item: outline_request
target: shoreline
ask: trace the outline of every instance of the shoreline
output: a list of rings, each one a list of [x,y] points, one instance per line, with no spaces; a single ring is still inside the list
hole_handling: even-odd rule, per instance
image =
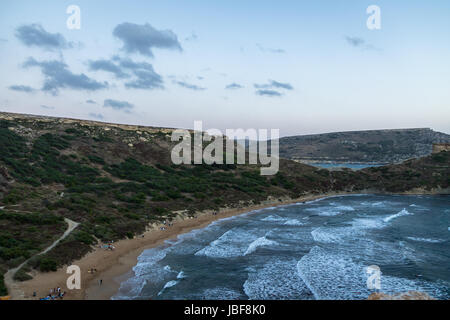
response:
[[[9,293],[12,300],[35,300],[47,296],[50,289],[60,287],[62,291],[66,291],[65,300],[110,300],[118,291],[122,282],[134,274],[132,268],[138,263],[138,258],[143,251],[163,245],[168,240],[176,239],[180,235],[185,234],[191,231],[204,228],[211,224],[212,222],[271,207],[278,207],[291,204],[312,201],[337,196],[364,194],[374,194],[374,192],[335,192],[313,195],[308,195],[295,199],[286,198],[265,200],[262,204],[243,207],[220,209],[216,215],[211,214],[214,210],[201,212],[193,219],[179,217],[173,220],[173,225],[164,230],[159,229],[163,224],[154,225],[144,233],[131,239],[120,240],[114,244],[116,250],[112,251],[99,248],[97,244],[95,249],[72,264],[79,266],[81,270],[81,290],[68,290],[66,284],[67,279],[70,275],[66,273],[67,266],[63,266],[55,272],[46,273],[34,272],[33,279],[23,282],[16,282],[13,291]],[[434,192],[420,192],[404,193],[400,195],[425,194],[439,194]],[[97,271],[94,275],[87,271],[94,267]],[[36,297],[33,297],[33,292],[36,292]],[[103,280],[100,286],[99,280]]]

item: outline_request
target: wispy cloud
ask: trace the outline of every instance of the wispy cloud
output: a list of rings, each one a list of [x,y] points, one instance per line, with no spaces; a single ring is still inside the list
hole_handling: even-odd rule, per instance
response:
[[[34,90],[32,87],[24,85],[12,85],[8,87],[10,88],[8,89],[15,91],[22,92],[31,93],[35,92],[35,88]]]
[[[170,30],[157,30],[149,24],[140,25],[132,23],[126,22],[116,26],[113,32],[114,36],[123,42],[123,50],[128,53],[138,53],[146,56],[153,57],[154,55],[152,50],[153,48],[182,50],[182,48],[175,33]]]
[[[258,89],[267,89],[276,88],[288,90],[292,90],[294,89],[292,85],[288,83],[284,83],[273,80],[268,80],[270,81],[266,84],[254,84],[254,87]]]
[[[174,83],[182,87],[192,90],[197,91],[202,91],[207,89],[203,87],[202,87],[192,84],[182,81],[174,81]]]
[[[224,88],[226,89],[233,90],[237,89],[241,89],[245,87],[241,85],[236,83],[232,83],[228,85]]]
[[[146,62],[136,62],[128,58],[122,58],[117,55],[110,60],[104,59],[96,60],[92,60],[88,62],[90,70],[100,70],[108,72],[114,75],[116,78],[123,79],[133,78],[124,83],[125,88],[130,89],[149,89],[164,88],[162,76],[155,72],[152,65]]]
[[[365,44],[365,40],[361,38],[357,37],[353,37],[347,36],[345,37],[346,41],[352,46],[357,47],[363,46],[361,45]]]
[[[40,24],[36,24],[25,25],[19,26],[16,30],[15,36],[24,44],[29,47],[34,46],[42,48],[46,50],[51,50],[72,48],[73,46],[72,42],[67,42],[63,35],[59,33],[53,33],[47,32]]]
[[[378,49],[372,45],[367,43],[365,39],[358,37],[356,37],[346,36],[345,39],[349,45],[353,47],[358,48],[365,50],[380,50]]]
[[[106,99],[105,101],[104,99],[104,107],[110,107],[116,110],[123,110],[127,112],[134,107],[134,105],[126,101],[122,101],[110,99]]]
[[[268,53],[275,53],[280,54],[285,53],[287,52],[283,49],[277,48],[267,48],[263,46],[260,44],[256,44],[256,45],[261,52]]]
[[[127,73],[123,72],[121,68],[113,63],[112,61],[103,59],[99,59],[101,60],[91,60],[88,62],[90,70],[95,71],[103,71],[111,73],[117,78],[126,78],[130,76]]]
[[[155,72],[152,65],[148,63],[144,62],[136,62],[129,59],[123,59],[117,56],[113,59],[118,62],[121,67],[128,70],[132,72],[137,79],[124,83],[126,88],[139,89],[151,89],[164,88],[162,76]]]
[[[39,67],[45,78],[44,84],[41,91],[49,92],[54,95],[58,94],[59,89],[66,88],[77,90],[82,90],[93,91],[108,88],[108,82],[102,83],[90,78],[84,74],[75,74],[70,71],[64,62],[55,60],[45,61],[38,61],[31,57],[23,64],[23,68],[35,67]]]
[[[92,104],[97,104],[97,102],[93,100],[89,99],[85,101],[87,102],[85,103]]]
[[[52,106],[43,105],[39,106],[44,109],[53,110],[56,108]]]
[[[279,92],[274,90],[269,90],[265,89],[263,90],[257,90],[256,93],[257,95],[264,96],[275,97],[279,97],[283,95]]]
[[[187,36],[185,39],[185,41],[193,41],[198,40],[198,37],[196,33],[192,32],[191,35]]]

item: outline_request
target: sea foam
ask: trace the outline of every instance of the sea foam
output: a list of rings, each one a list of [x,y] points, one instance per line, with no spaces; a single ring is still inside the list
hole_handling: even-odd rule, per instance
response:
[[[413,215],[413,213],[411,213],[405,209],[402,210],[396,214],[387,217],[382,221],[387,222],[389,222],[394,219],[396,219],[400,217],[409,215]]]
[[[441,243],[445,241],[441,239],[422,238],[418,237],[417,237],[407,237],[407,239],[414,241],[420,242],[435,243]]]
[[[248,278],[243,285],[244,291],[250,300],[265,300],[270,299],[274,300],[289,299],[310,299],[314,298],[296,271],[296,261],[292,260],[284,261],[276,259],[272,259],[259,269],[249,271]]]
[[[172,281],[169,281],[165,284],[163,288],[158,294],[158,296],[162,294],[165,290],[178,284],[179,281],[174,280],[170,280]]]
[[[247,249],[249,245],[259,237],[258,235],[248,230],[234,228],[226,232],[216,240],[213,241],[207,246],[195,253],[196,256],[205,256],[213,258],[230,258],[234,257],[243,256]],[[244,244],[248,244],[247,246]]]
[[[268,246],[272,246],[278,244],[277,242],[270,240],[269,240],[265,237],[261,237],[257,239],[250,244],[244,254],[244,256],[248,255],[254,252],[260,247]]]
[[[318,300],[347,300],[351,299],[364,300],[374,291],[367,288],[367,283],[368,275],[366,272],[368,266],[354,261],[350,256],[324,249],[316,246],[312,248],[310,252],[301,258],[297,265],[298,273],[300,277]],[[404,278],[394,277],[382,274],[381,281],[381,291],[389,294],[413,290],[425,292],[434,297],[448,297],[445,285],[437,283],[432,283],[425,281],[417,281]]]

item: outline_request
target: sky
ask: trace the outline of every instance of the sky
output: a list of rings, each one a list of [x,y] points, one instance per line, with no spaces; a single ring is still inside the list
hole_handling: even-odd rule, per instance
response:
[[[196,120],[203,120],[203,129],[280,129],[280,136],[359,130],[428,127],[450,134],[450,1],[319,0],[315,1],[283,0],[238,0],[80,1],[21,1],[1,0],[0,5],[0,111],[25,113],[162,127],[192,128]],[[380,29],[370,30],[366,23],[370,15],[365,11],[371,4],[380,7]],[[69,29],[67,7],[75,4],[80,10],[80,29]]]

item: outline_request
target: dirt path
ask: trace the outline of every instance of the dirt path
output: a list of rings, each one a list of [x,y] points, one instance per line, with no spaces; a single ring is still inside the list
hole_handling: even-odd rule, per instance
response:
[[[25,261],[17,267],[9,270],[4,276],[4,281],[11,299],[18,299],[23,298],[24,293],[19,289],[17,283],[13,278],[15,273],[23,267],[32,257],[31,257]],[[68,224],[68,228],[60,238],[55,241],[48,247],[41,252],[36,255],[41,255],[46,253],[55,247],[58,243],[66,238],[79,224],[69,219],[65,218],[64,221]]]

